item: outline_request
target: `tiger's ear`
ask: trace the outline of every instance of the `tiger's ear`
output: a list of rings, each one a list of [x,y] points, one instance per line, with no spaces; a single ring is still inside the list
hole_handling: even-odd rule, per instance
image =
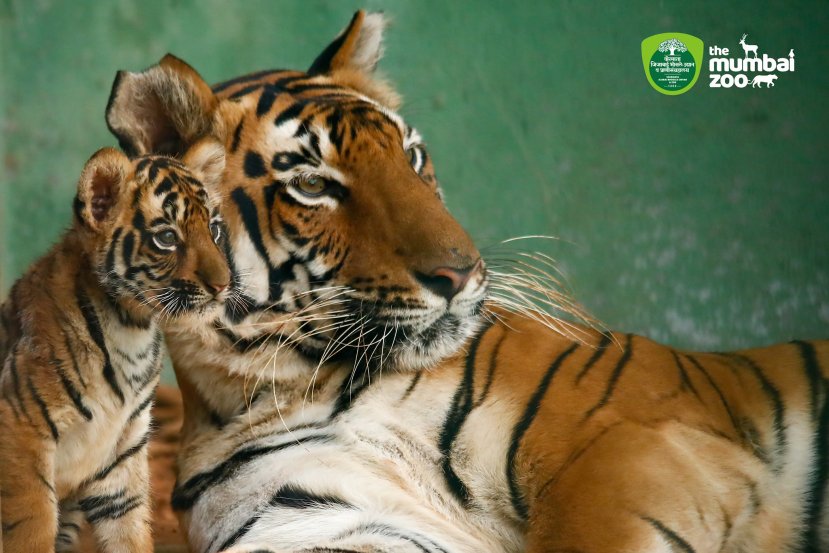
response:
[[[388,82],[375,74],[376,67],[383,54],[383,35],[388,22],[383,13],[367,13],[361,10],[356,12],[348,26],[325,49],[316,59],[308,70],[309,75],[328,75],[337,83],[355,90],[394,110],[398,109],[401,103],[400,96]]]
[[[117,137],[122,148],[131,156],[150,154],[180,154],[194,141],[209,132],[217,100],[209,86],[190,65],[168,53],[158,64],[138,73],[119,71],[113,84],[106,110],[106,121],[111,132]]]
[[[220,188],[225,167],[225,150],[222,144],[213,138],[206,138],[197,142],[187,151],[182,160],[194,175],[199,178],[206,188],[210,197],[218,199],[220,195]]]
[[[126,183],[133,170],[131,162],[125,154],[113,148],[103,148],[94,154],[87,162],[79,178],[77,194],[75,200],[75,214],[80,223],[98,233],[113,215],[113,209],[121,195],[125,193]]]
[[[387,21],[383,13],[370,13],[360,10],[355,13],[350,23],[325,49],[314,61],[308,71],[311,75],[331,73],[338,70],[347,69],[359,70],[369,74],[373,72],[383,53],[383,36]]]

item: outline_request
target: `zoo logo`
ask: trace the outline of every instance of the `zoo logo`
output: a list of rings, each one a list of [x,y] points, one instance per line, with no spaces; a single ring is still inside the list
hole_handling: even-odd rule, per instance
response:
[[[758,45],[746,43],[747,34],[743,34],[738,44],[742,47],[744,55],[742,58],[724,57],[729,55],[729,49],[720,47],[716,45],[709,47],[709,58],[710,88],[729,88],[733,87],[744,88],[750,83],[753,88],[770,88],[775,86],[775,80],[780,77],[776,73],[787,72],[795,72],[795,57],[794,50],[790,49],[788,56],[778,58],[770,57],[764,53],[761,58],[758,54]],[[759,73],[750,80],[746,73]]]
[[[703,61],[704,47],[702,39],[683,33],[661,33],[647,38],[642,41],[641,47],[644,70],[648,81],[654,89],[663,94],[670,95],[679,95],[691,89],[698,79]]]

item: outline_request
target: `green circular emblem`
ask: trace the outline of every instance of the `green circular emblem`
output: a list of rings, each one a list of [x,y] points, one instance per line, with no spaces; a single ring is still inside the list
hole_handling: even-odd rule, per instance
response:
[[[691,84],[696,73],[696,62],[684,43],[676,39],[670,39],[662,42],[649,61],[649,72],[653,83],[665,90],[674,91],[682,89]]]

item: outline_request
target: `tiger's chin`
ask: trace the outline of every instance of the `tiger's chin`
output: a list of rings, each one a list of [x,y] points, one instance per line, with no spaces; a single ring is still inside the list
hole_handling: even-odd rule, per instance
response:
[[[428,369],[461,350],[469,338],[474,335],[481,325],[480,310],[476,309],[462,315],[445,312],[421,328],[414,327],[401,322],[367,323],[360,329],[360,340],[335,337],[330,341],[335,346],[305,343],[298,347],[302,352],[315,359],[331,359],[350,364],[358,372],[415,371]]]
[[[478,331],[482,324],[481,318],[477,313],[463,318],[447,312],[432,324],[417,334],[403,341],[393,349],[393,369],[400,371],[411,371],[426,370],[433,367],[443,360],[455,354],[464,347],[465,343]]]

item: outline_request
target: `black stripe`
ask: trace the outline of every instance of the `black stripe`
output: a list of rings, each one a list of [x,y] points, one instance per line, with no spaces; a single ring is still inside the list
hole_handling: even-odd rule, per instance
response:
[[[86,514],[87,520],[91,525],[104,519],[115,520],[122,517],[131,511],[141,506],[144,502],[140,496],[133,496],[118,502],[114,503],[95,511]]]
[[[802,365],[810,384],[811,404],[812,420],[817,421],[818,420],[822,402],[821,396],[824,391],[824,387],[823,378],[814,347],[811,343],[800,341],[791,342],[798,347]]]
[[[442,456],[441,466],[444,477],[449,489],[458,500],[465,504],[471,499],[468,488],[452,468],[451,459],[452,446],[469,414],[474,407],[473,402],[475,365],[478,348],[485,334],[492,328],[493,324],[489,324],[478,332],[470,344],[465,363],[465,367],[463,376],[454,395],[451,406],[448,412],[439,437],[438,446]]]
[[[249,178],[258,178],[266,175],[267,172],[264,161],[261,155],[249,149],[246,153],[244,158],[243,167],[245,175]]]
[[[646,521],[654,527],[668,543],[672,549],[676,549],[682,553],[695,553],[694,548],[684,539],[675,532],[658,520],[648,517],[642,517],[642,519]]]
[[[72,365],[73,370],[78,378],[82,387],[86,388],[86,383],[81,373],[81,371],[74,348],[74,346],[69,337],[68,329],[78,338],[78,334],[74,326],[68,323],[64,327],[64,323],[62,321],[61,325],[65,348],[69,355]]]
[[[254,84],[242,88],[232,93],[228,98],[232,100],[240,98],[244,96],[262,88],[264,86],[261,84]]]
[[[429,538],[420,534],[413,532],[408,532],[402,529],[385,524],[375,522],[371,523],[362,524],[344,533],[334,537],[332,541],[340,541],[353,536],[364,537],[366,533],[393,538],[409,543],[424,553],[448,553],[448,551]]]
[[[400,400],[402,401],[408,398],[414,390],[420,381],[423,375],[423,371],[417,371],[411,381]]]
[[[241,187],[232,190],[231,196],[239,211],[244,226],[249,236],[262,260],[269,269],[269,298],[274,299],[278,299],[281,295],[281,281],[278,277],[278,270],[271,265],[267,250],[265,247],[262,234],[259,223],[259,218],[256,205]]]
[[[112,365],[109,352],[106,347],[105,340],[101,326],[94,307],[85,292],[78,286],[76,293],[79,307],[86,324],[87,330],[90,336],[100,350],[104,358],[103,374],[107,383],[123,405],[124,399],[124,395],[117,381],[114,369]]]
[[[826,499],[825,495],[829,480],[829,398],[829,381],[821,377],[821,370],[813,344],[805,342],[793,342],[799,347],[803,367],[809,378],[811,390],[813,419],[816,425],[813,446],[814,455],[813,468],[806,503],[807,507],[806,518],[807,523],[804,535],[805,546],[802,553],[821,553],[823,544],[821,543],[822,515]]]
[[[265,87],[261,94],[257,103],[256,112],[257,117],[260,117],[268,113],[273,106],[277,96],[277,90],[271,87]]]
[[[121,235],[123,231],[123,227],[118,227],[113,234],[110,242],[105,260],[105,269],[109,272],[115,272],[115,251]]]
[[[504,329],[501,336],[498,340],[490,353],[489,362],[486,378],[483,388],[474,406],[477,407],[483,404],[487,397],[494,379],[495,367],[496,369],[498,355],[501,347],[508,334]]]
[[[626,344],[624,348],[623,353],[613,370],[609,378],[604,394],[597,403],[585,413],[584,420],[591,418],[598,410],[606,406],[614,391],[623,370],[623,369],[632,356],[632,349],[633,335],[628,334]]]
[[[242,120],[236,127],[234,131],[230,148],[230,153],[235,153],[238,149],[240,141],[241,135],[244,125],[244,120]]]
[[[126,490],[122,489],[111,494],[106,494],[86,497],[80,500],[78,503],[79,508],[86,513],[109,506],[113,502],[123,499],[126,493]]]
[[[75,387],[61,366],[61,361],[55,357],[53,352],[52,359],[52,363],[64,389],[78,412],[88,421],[93,418],[92,412],[83,404],[82,398],[80,393]]]
[[[274,120],[274,125],[279,126],[284,123],[288,121],[296,118],[300,115],[304,108],[306,104],[299,102],[292,104],[285,109],[280,112]]]
[[[170,175],[166,175],[162,180],[160,184],[154,189],[153,194],[155,197],[161,196],[173,189],[173,181]]]
[[[591,368],[606,352],[612,340],[612,335],[609,333],[603,333],[600,341],[597,345],[593,354],[577,375],[574,382],[577,384],[584,378]]]
[[[270,446],[252,446],[237,451],[227,459],[208,471],[200,473],[187,480],[184,484],[176,486],[172,499],[172,508],[179,511],[190,509],[208,489],[225,481],[230,478],[245,465],[265,455],[285,449],[315,442],[322,443],[332,440],[332,435],[313,435]]]
[[[116,468],[123,462],[136,454],[145,447],[149,440],[150,433],[148,430],[144,435],[136,444],[116,457],[116,458],[111,464],[97,472],[90,480],[93,481],[99,481],[104,479]]]
[[[725,358],[732,358],[741,362],[749,368],[757,379],[760,385],[762,390],[767,397],[771,405],[773,418],[773,431],[775,443],[775,455],[772,466],[773,472],[781,472],[788,447],[788,442],[785,430],[785,406],[779,390],[771,383],[764,373],[761,367],[753,360],[743,355],[733,354],[725,354]]]
[[[514,428],[511,439],[506,461],[507,479],[511,502],[516,512],[523,520],[527,520],[529,513],[529,509],[517,482],[515,460],[524,435],[532,423],[539,409],[541,402],[549,387],[554,376],[566,358],[578,348],[579,343],[574,343],[554,360],[545,373],[535,391],[531,397],[521,418]]]
[[[47,488],[52,495],[56,495],[56,490],[54,486],[51,481],[47,480],[47,478],[38,470],[36,473],[39,481]]]
[[[217,84],[212,87],[213,94],[217,94],[232,86],[258,80],[269,75],[283,72],[286,70],[264,70],[253,73],[232,79]]]
[[[154,398],[154,393],[150,393],[145,400],[134,409],[129,416],[127,422],[130,422],[137,418],[147,407],[149,405],[150,405]]]
[[[702,403],[704,403],[698,391],[692,382],[683,363],[676,352],[672,350],[671,352],[678,370],[680,377],[680,390],[690,389],[694,396]]]
[[[295,167],[295,166],[304,164],[314,166],[318,164],[311,159],[297,152],[292,152],[280,151],[274,153],[271,163],[271,167],[278,171],[287,171]],[[330,189],[332,182],[328,179],[323,179]],[[283,221],[283,227],[285,224]]]
[[[717,385],[705,368],[692,356],[688,354],[684,354],[684,357],[690,361],[703,375],[706,379],[711,387],[718,396],[738,437],[743,438],[743,434],[740,428],[741,428],[732,410],[721,389]]]
[[[213,551],[222,552],[231,547],[243,537],[244,535],[248,533],[253,526],[259,519],[261,517],[261,513],[257,513],[251,517],[238,529],[220,545],[221,546]]]
[[[16,350],[11,352],[9,359],[9,369],[12,376],[13,392],[17,399],[21,411],[30,424],[34,425],[34,422],[27,410],[22,393],[17,366],[17,353]]]
[[[365,373],[357,377],[353,372],[349,377],[344,379],[342,383],[333,409],[329,417],[330,421],[334,419],[344,412],[348,410],[361,393],[367,389],[370,383],[369,379]]]
[[[51,417],[46,403],[38,393],[31,379],[30,375],[27,375],[26,379],[27,387],[32,397],[38,406],[42,415],[50,430],[52,437],[57,442],[59,438],[59,433],[57,428]]]
[[[272,506],[278,506],[296,509],[323,508],[353,508],[353,505],[340,498],[328,495],[320,495],[289,485],[287,485],[278,490],[272,497],[269,503]]]
[[[337,110],[330,113],[326,119],[326,126],[328,127],[329,139],[332,145],[338,151],[342,151],[343,141],[343,130],[341,129],[342,123],[342,114]]]

